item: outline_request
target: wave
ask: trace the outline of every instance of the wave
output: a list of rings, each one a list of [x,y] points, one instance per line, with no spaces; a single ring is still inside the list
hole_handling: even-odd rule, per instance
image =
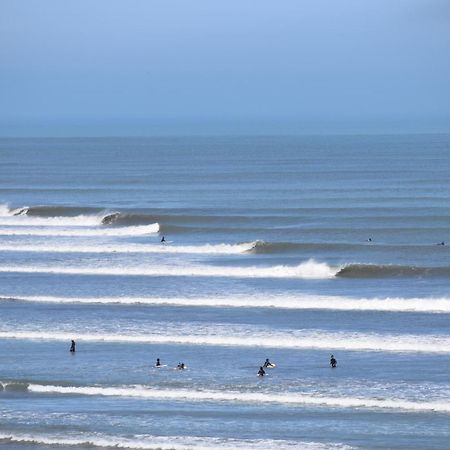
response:
[[[60,244],[56,245],[41,244],[37,245],[31,244],[22,245],[18,244],[11,245],[5,244],[0,244],[0,251],[17,252],[62,253],[178,253],[201,254],[239,254],[246,253],[254,247],[255,243],[250,241],[250,243],[230,244],[214,244],[192,245],[150,244],[92,245],[76,245],[78,246]]]
[[[333,352],[339,350],[346,351],[410,353],[427,353],[450,354],[450,337],[435,335],[406,335],[368,334],[353,332],[328,332],[320,330],[311,330],[305,331],[287,330],[283,332],[268,332],[262,329],[234,330],[228,334],[224,331],[220,335],[215,327],[211,327],[202,333],[190,334],[163,334],[160,329],[155,330],[153,335],[150,331],[146,335],[127,334],[78,333],[74,331],[45,331],[23,330],[0,331],[0,339],[7,339],[53,341],[69,341],[75,338],[79,341],[92,342],[113,342],[147,344],[165,344],[215,346],[292,349],[311,349],[324,350]]]
[[[158,276],[256,278],[330,279],[335,277],[350,278],[422,277],[450,277],[450,267],[432,267],[428,268],[412,266],[357,264],[350,264],[334,267],[313,260],[309,260],[298,265],[256,266],[184,266],[106,267],[18,266],[0,266],[0,272],[88,275],[131,276]],[[199,253],[235,254],[247,252],[252,246],[252,242],[243,244],[226,244],[195,246],[171,246],[153,245],[103,246],[77,246],[70,251],[75,252],[110,253],[117,252],[131,252],[143,253],[147,252],[190,253]],[[77,235],[89,236],[94,231],[100,235],[115,236],[120,236],[156,233],[158,224],[153,226],[129,227],[120,229],[100,230],[83,230],[87,233]],[[9,251],[47,251],[64,252],[70,248],[62,246],[23,246],[1,245],[0,250]],[[73,235],[71,230],[63,230],[66,236]],[[0,227],[0,235],[3,233]]]
[[[431,412],[450,413],[450,402],[441,401],[421,402],[410,401],[402,399],[391,399],[347,397],[330,397],[292,392],[282,394],[278,393],[258,392],[193,390],[181,389],[166,390],[162,389],[155,389],[145,386],[123,386],[113,387],[91,386],[63,386],[34,384],[30,383],[28,387],[28,392],[39,393],[47,393],[71,395],[130,397],[142,399],[185,401],[202,401],[259,404],[302,405],[337,408],[359,408],[370,409],[399,410],[407,412]]]
[[[117,228],[102,228],[92,229],[74,228],[70,229],[58,228],[34,228],[18,227],[14,228],[10,227],[4,228],[6,227],[0,228],[0,235],[19,236],[63,236],[67,237],[88,236],[113,236],[117,237],[124,236],[137,236],[158,233],[160,228],[158,223],[153,223],[155,224]]]
[[[42,226],[89,226],[112,225],[147,225],[157,222],[152,216],[146,215],[139,216],[139,220],[133,220],[129,221],[123,220],[119,220],[120,217],[127,217],[130,215],[117,212],[106,211],[95,208],[56,207],[47,206],[23,207],[12,209],[7,205],[0,205],[0,225]]]
[[[364,311],[438,313],[450,313],[450,297],[434,298],[400,298],[396,297],[376,298],[354,298],[335,296],[305,295],[287,296],[270,296],[258,297],[254,296],[222,297],[198,297],[194,298],[186,297],[67,297],[45,296],[15,296],[0,294],[0,301],[17,301],[41,303],[72,304],[109,304],[140,305],[160,305],[202,307],[242,308],[263,308],[309,310]]]
[[[450,276],[450,267],[424,267],[412,266],[390,265],[364,264],[347,264],[340,269],[335,275],[339,277],[354,278],[374,278],[397,277],[437,276]]]
[[[146,450],[257,450],[263,448],[276,448],[281,450],[299,448],[306,450],[349,450],[353,448],[343,444],[289,441],[285,440],[259,439],[243,439],[185,436],[159,436],[139,434],[132,437],[113,436],[96,433],[83,433],[78,431],[74,437],[66,430],[63,435],[54,434],[50,435],[46,434],[15,433],[0,432],[0,444],[29,444],[39,446],[63,446],[107,448]]]
[[[226,266],[164,266],[142,267],[73,267],[51,266],[42,267],[30,266],[0,266],[0,272],[31,273],[40,273],[86,275],[142,276],[152,276],[217,277],[252,278],[290,278],[313,279],[324,279],[331,278],[336,275],[336,270],[324,263],[320,263],[310,260],[296,266],[284,266],[258,267],[252,266],[246,267]]]

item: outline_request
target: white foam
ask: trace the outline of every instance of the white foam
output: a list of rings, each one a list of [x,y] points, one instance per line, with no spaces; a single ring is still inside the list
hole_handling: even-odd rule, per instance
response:
[[[196,245],[183,245],[145,244],[83,245],[75,245],[60,244],[56,245],[43,244],[35,245],[31,244],[24,245],[16,244],[12,245],[4,244],[0,244],[0,251],[16,252],[63,253],[165,253],[178,253],[201,254],[242,254],[254,248],[255,242],[250,243],[234,244],[209,244],[194,246]]]
[[[152,305],[167,305],[196,307],[257,308],[295,309],[301,310],[308,309],[354,311],[410,312],[431,313],[450,313],[450,298],[446,297],[438,298],[364,298],[360,299],[336,296],[319,296],[302,294],[289,296],[283,295],[221,297],[198,297],[194,298],[184,297],[67,297],[45,296],[15,296],[7,294],[0,294],[0,300],[14,300],[41,303],[74,304],[78,303],[87,304],[97,304]]]
[[[43,217],[22,215],[10,216],[2,216],[0,213],[0,225],[5,226],[35,226],[58,227],[67,227],[76,226],[80,227],[85,226],[98,226],[102,224],[103,215],[81,215],[70,217]]]
[[[342,408],[392,409],[406,411],[435,412],[450,413],[450,401],[417,402],[400,399],[361,398],[353,397],[329,397],[291,392],[283,394],[260,392],[186,390],[182,389],[168,390],[154,389],[144,386],[110,387],[88,386],[83,387],[75,386],[63,386],[30,384],[28,388],[30,392],[85,395],[94,396],[107,396],[130,397],[146,399],[183,401],[205,401],[251,403],[262,404],[271,403],[286,405],[309,405]]]
[[[0,440],[16,443],[23,443],[43,445],[88,447],[89,446],[126,449],[147,450],[229,450],[237,449],[242,450],[258,450],[262,448],[276,448],[282,450],[296,448],[308,450],[350,450],[351,447],[340,444],[327,444],[311,442],[302,442],[282,440],[261,439],[255,440],[247,440],[227,438],[222,438],[187,436],[163,436],[141,435],[130,437],[114,436],[77,432],[76,436],[70,436],[70,432],[65,431],[63,435],[33,434],[29,434],[0,432]]]
[[[46,227],[0,227],[0,235],[17,236],[67,236],[71,237],[82,236],[136,236],[157,233],[160,227],[158,223],[138,226],[116,227],[107,227],[103,226],[98,228],[86,229],[87,227],[72,228]]]
[[[291,330],[280,332],[267,332],[266,330],[253,327],[248,329],[214,326],[201,328],[197,333],[189,333],[183,326],[184,334],[170,334],[160,327],[150,330],[145,334],[114,334],[97,332],[91,333],[79,333],[74,330],[66,331],[4,330],[0,331],[0,339],[40,340],[57,341],[69,341],[74,338],[79,341],[94,342],[98,341],[132,343],[197,345],[265,348],[296,349],[318,349],[333,352],[338,350],[359,351],[408,352],[441,353],[450,354],[450,337],[435,335],[405,335],[371,334],[352,332],[328,332],[321,330],[307,330],[303,331]]]
[[[0,266],[0,272],[37,273],[70,274],[81,275],[103,275],[126,276],[176,276],[219,277],[256,278],[289,278],[322,279],[332,278],[340,269],[333,268],[324,263],[318,263],[311,260],[295,266],[282,266],[261,267],[251,266],[247,267],[229,266],[154,266],[132,267],[72,267],[50,266],[41,267],[33,266]]]

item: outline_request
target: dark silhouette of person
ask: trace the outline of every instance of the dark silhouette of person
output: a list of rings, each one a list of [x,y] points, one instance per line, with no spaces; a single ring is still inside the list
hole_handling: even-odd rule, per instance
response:
[[[337,364],[337,360],[335,359],[333,355],[331,355],[330,360],[330,365],[332,368],[336,368]]]
[[[162,243],[165,243],[166,241],[164,236],[163,235],[160,242]]]
[[[75,340],[71,340],[71,344],[70,351],[71,353],[75,353],[76,349],[76,345]]]
[[[265,361],[264,365],[263,366],[264,368],[271,367],[273,366],[273,362],[272,364],[268,358]]]
[[[161,365],[160,360],[161,359],[157,358],[156,363],[156,367],[162,366]]]
[[[262,366],[259,368],[258,375],[258,376],[262,376],[261,377],[265,375],[265,372]]]
[[[184,363],[180,362],[179,364],[178,362],[177,369],[181,370],[184,370],[186,367]]]

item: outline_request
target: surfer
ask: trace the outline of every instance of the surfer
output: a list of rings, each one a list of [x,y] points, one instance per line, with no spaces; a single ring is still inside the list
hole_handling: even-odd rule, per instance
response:
[[[275,367],[275,363],[274,365],[268,358],[265,361],[265,362],[263,366],[265,368],[271,367]]]
[[[443,241],[439,243],[436,245],[445,246],[445,242]]]
[[[330,365],[332,368],[336,368],[337,364],[337,360],[335,359],[333,355],[331,355],[330,360]]]
[[[76,349],[75,346],[76,348],[76,344],[74,340],[71,340],[71,344],[70,351],[71,353],[75,353]]]
[[[259,368],[258,375],[258,376],[263,377],[265,374],[265,372],[262,366]]]
[[[180,370],[184,370],[186,367],[184,363],[180,362],[179,364],[178,362],[177,369]]]
[[[160,367],[161,365],[160,360],[158,357],[156,361],[155,367]]]
[[[166,241],[164,236],[163,235],[160,242],[162,243],[165,243]]]

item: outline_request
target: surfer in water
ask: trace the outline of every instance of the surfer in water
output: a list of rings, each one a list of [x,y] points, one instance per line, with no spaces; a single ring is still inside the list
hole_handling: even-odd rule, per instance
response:
[[[165,243],[166,241],[164,236],[163,235],[160,242],[162,243]]]
[[[180,370],[184,370],[186,367],[184,363],[180,362],[179,364],[178,362],[177,369]]]
[[[274,365],[268,358],[265,361],[265,362],[263,366],[265,368],[271,367],[275,367],[275,363]]]
[[[262,366],[259,369],[257,376],[258,374],[258,376],[263,377],[265,374],[265,372]]]
[[[160,360],[158,357],[156,361],[155,367],[160,367],[161,365]]]
[[[336,368],[337,364],[337,360],[334,357],[334,355],[331,355],[330,360],[330,365],[332,368]]]
[[[75,353],[76,349],[76,345],[75,340],[71,340],[71,344],[70,351],[71,353]]]

